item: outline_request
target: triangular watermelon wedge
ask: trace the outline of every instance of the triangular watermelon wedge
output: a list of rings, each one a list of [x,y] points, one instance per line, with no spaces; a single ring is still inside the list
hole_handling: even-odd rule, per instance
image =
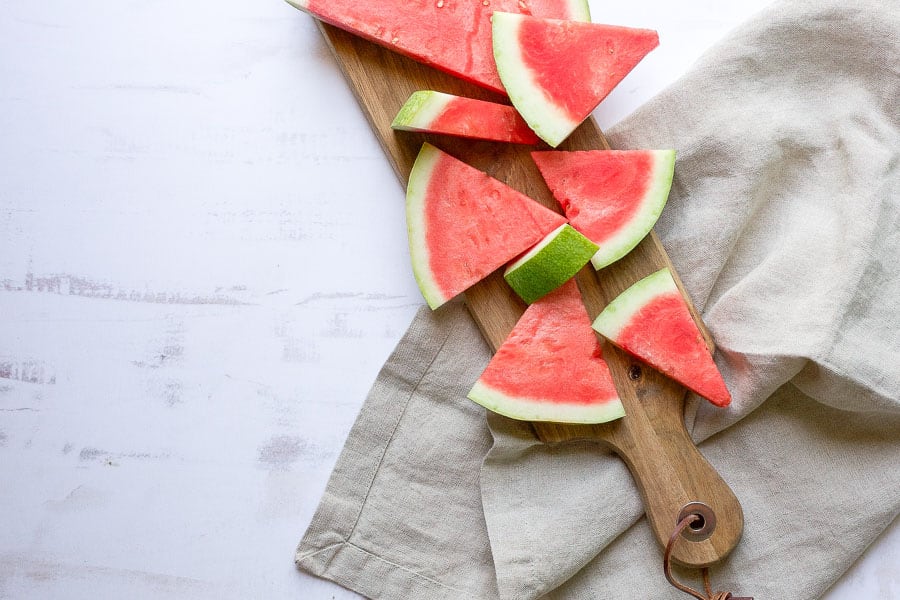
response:
[[[431,90],[421,90],[413,93],[397,114],[391,125],[392,129],[406,131],[443,134],[483,140],[533,145],[540,143],[538,138],[512,106],[463,97]]]
[[[425,142],[422,147],[409,176],[406,204],[408,237],[414,275],[429,306],[435,309],[527,250],[565,222],[565,218],[506,185]]]
[[[571,225],[600,247],[590,261],[598,270],[624,257],[648,234],[658,219],[666,203],[673,179],[675,156],[675,150],[597,150],[568,152],[558,151],[533,152],[532,156],[549,188],[562,207]]]
[[[590,21],[588,0],[286,0],[289,4],[310,14],[316,18],[414,59],[486,88],[503,93],[503,88],[494,63],[491,40],[491,15],[495,10],[571,20]]]
[[[669,270],[664,268],[639,281],[623,292],[608,305],[594,321],[593,328],[617,346],[655,368],[721,408],[730,405],[731,396],[693,317]]]
[[[616,390],[607,364],[602,357],[600,343],[591,328],[591,323],[575,281],[571,279],[562,286],[529,306],[469,393],[470,399],[490,410],[514,419],[586,424],[607,422],[624,416],[625,412]]]
[[[539,137],[553,147],[557,146],[583,121],[612,90],[659,42],[656,31],[522,15],[509,12],[495,12],[492,19],[493,51],[500,78],[513,104]]]

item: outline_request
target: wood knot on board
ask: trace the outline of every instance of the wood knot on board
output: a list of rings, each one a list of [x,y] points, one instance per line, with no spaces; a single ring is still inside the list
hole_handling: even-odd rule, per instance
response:
[[[632,381],[636,381],[640,379],[642,375],[642,370],[640,365],[636,364],[632,364],[628,370],[628,376]]]

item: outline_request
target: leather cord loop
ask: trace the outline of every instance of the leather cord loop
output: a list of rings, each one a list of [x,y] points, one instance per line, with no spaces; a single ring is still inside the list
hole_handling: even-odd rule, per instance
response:
[[[752,600],[752,598],[736,598],[729,592],[712,592],[708,568],[701,569],[705,591],[705,595],[701,592],[685,585],[675,579],[671,570],[671,555],[675,545],[685,528],[701,518],[696,514],[688,514],[676,526],[665,548],[663,566],[665,575],[669,583],[681,591],[692,596],[698,600]]]

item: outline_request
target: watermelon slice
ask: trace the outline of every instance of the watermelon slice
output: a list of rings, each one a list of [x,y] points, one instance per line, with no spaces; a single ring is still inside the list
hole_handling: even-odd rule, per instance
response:
[[[512,106],[452,95],[435,91],[425,90],[414,92],[401,109],[391,125],[393,129],[408,131],[444,134],[483,140],[534,145],[539,143],[539,139]]]
[[[609,304],[594,321],[593,328],[617,346],[655,368],[721,408],[730,404],[731,396],[704,340],[669,270],[664,268],[632,285]]]
[[[565,223],[565,218],[497,180],[427,143],[422,147],[409,176],[406,205],[408,236],[414,275],[429,306],[435,309],[542,240],[547,234]]]
[[[424,63],[476,84],[501,93],[504,91],[494,63],[492,52],[490,18],[495,10],[563,19],[590,21],[589,7],[586,0],[287,0],[289,4],[310,14],[316,18]]]
[[[659,45],[656,31],[522,15],[511,12],[495,12],[492,19],[493,51],[500,78],[513,104],[535,132],[552,147],[559,145],[597,106],[646,54]]]
[[[561,287],[529,306],[469,393],[470,399],[490,410],[514,419],[574,423],[601,423],[622,417],[625,413],[607,364],[603,359],[599,342],[592,330],[590,320],[574,280],[570,280]]]
[[[573,277],[590,259],[598,247],[568,224],[564,224],[549,234],[538,244],[508,266],[504,274],[505,280],[526,303],[530,304],[554,290]]]
[[[533,152],[532,156],[552,193],[562,207],[571,224],[600,248],[590,261],[598,270],[625,256],[648,234],[658,219],[666,203],[673,178],[675,150],[643,150],[609,151]]]

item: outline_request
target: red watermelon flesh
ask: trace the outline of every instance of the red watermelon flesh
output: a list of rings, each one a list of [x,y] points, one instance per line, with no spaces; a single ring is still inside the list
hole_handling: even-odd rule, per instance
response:
[[[568,152],[558,151],[533,152],[532,156],[548,186],[572,225],[600,248],[591,260],[595,268],[600,269],[625,256],[648,234],[658,219],[666,203],[673,179],[675,154],[674,150],[597,150]]]
[[[393,129],[408,131],[443,134],[483,140],[534,145],[539,143],[539,139],[512,106],[500,104],[428,90],[422,90],[413,93],[398,113],[392,124]]]
[[[549,233],[565,223],[565,218],[499,181],[426,143],[420,151],[409,177],[406,206],[410,251],[414,275],[429,306],[436,308],[473,285],[537,243]]]
[[[687,304],[668,269],[664,268],[634,284],[610,303],[594,321],[593,328],[617,346],[655,368],[721,408],[730,405],[731,396],[696,323],[691,315]]]
[[[494,11],[501,11],[564,19],[590,21],[587,0],[287,0],[290,4],[325,22],[476,84],[503,93],[503,89],[493,60],[491,41],[491,16]]]
[[[513,104],[536,133],[551,146],[556,147],[583,121],[612,90],[659,42],[656,31],[500,12],[496,12],[492,18],[493,52],[501,80]]]
[[[530,305],[471,390],[467,397],[493,411],[519,420],[577,423],[600,423],[620,418],[625,414],[607,364],[602,357],[601,349],[574,279]]]

